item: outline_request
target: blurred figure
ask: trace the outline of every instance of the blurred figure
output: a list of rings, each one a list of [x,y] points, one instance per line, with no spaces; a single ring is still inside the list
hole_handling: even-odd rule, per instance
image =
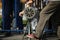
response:
[[[30,38],[35,38],[39,40],[41,40],[40,37],[41,39],[41,34],[44,32],[42,32],[46,23],[53,14],[57,14],[58,13],[58,9],[59,11],[60,9],[59,5],[60,7],[60,1],[58,0],[49,0],[49,4],[48,2],[47,7],[46,5],[40,13],[40,18],[38,24],[36,28],[36,34],[30,34],[26,36]],[[25,14],[23,13],[20,14],[21,17],[21,14]],[[55,24],[54,23],[54,25],[55,25]]]
[[[11,26],[11,24],[13,17],[13,12],[14,14],[14,15],[16,19],[16,26],[17,28],[18,26],[19,30],[23,30],[22,19],[19,15],[19,13],[22,9],[22,5],[20,1],[21,0],[2,0],[2,17],[3,21],[2,25],[3,23],[2,27],[3,25],[3,30],[10,30]],[[12,33],[11,32],[6,32],[6,35],[9,36],[11,35],[8,35]]]

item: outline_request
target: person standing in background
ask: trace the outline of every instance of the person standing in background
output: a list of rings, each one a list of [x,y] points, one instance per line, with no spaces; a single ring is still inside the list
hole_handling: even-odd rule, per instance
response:
[[[10,30],[11,29],[11,25],[13,14],[14,11],[14,15],[16,19],[16,27],[20,28],[19,29],[19,30],[23,30],[22,18],[19,16],[19,13],[22,9],[22,3],[21,5],[20,0],[2,0],[2,18],[3,24],[2,22],[3,26],[2,24],[3,30]],[[6,36],[10,36],[11,32],[6,32]]]

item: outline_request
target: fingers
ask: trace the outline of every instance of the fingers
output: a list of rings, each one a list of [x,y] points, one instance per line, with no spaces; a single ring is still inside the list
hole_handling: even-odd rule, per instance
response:
[[[23,17],[22,16],[24,15],[20,13],[19,12],[19,16]]]
[[[20,15],[22,17],[24,13],[24,11],[23,11],[19,13],[19,17]]]

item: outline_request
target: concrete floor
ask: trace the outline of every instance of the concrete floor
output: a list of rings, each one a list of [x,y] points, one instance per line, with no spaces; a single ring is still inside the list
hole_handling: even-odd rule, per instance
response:
[[[0,35],[0,40],[22,40],[23,36],[24,35],[16,35],[8,37],[3,37],[5,36]]]
[[[12,36],[8,37],[4,37],[4,35],[0,35],[0,40],[22,40],[27,40],[27,37],[24,37],[24,39],[23,38],[23,34],[13,34]],[[60,27],[58,27],[58,32],[57,32],[59,36],[59,38],[57,37],[49,37],[45,39],[49,40],[56,40],[60,39]],[[35,39],[30,39],[33,40],[37,40]]]
[[[9,37],[4,37],[4,35],[0,35],[0,40],[27,40],[26,38],[28,37],[24,37],[24,39],[23,38],[23,34],[15,34],[17,35],[13,35]],[[59,38],[57,37],[49,37],[45,39],[49,40],[56,40],[60,39],[60,27],[58,27],[58,32],[57,32],[59,36]],[[31,40],[35,40],[37,39],[33,39]]]
[[[0,35],[0,40],[23,40],[23,35],[23,34],[19,35],[16,35],[8,37],[4,37],[4,35]],[[58,38],[56,37],[50,37],[45,39],[49,40],[58,40]],[[24,40],[28,40],[26,38]],[[37,39],[33,39],[31,40],[35,40]]]
[[[4,35],[0,35],[0,40],[22,40],[27,40],[27,38],[28,37],[24,36],[24,39],[23,38],[23,34],[13,34],[12,36],[8,37],[4,37]],[[45,39],[50,40],[58,40],[60,38],[60,27],[58,27],[58,31],[59,35],[58,33],[59,37],[59,38],[57,37],[49,37]],[[33,40],[37,40],[35,39],[30,39]]]

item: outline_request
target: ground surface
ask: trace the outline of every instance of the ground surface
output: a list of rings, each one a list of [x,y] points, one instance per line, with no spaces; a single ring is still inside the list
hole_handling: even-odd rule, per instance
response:
[[[4,37],[4,35],[0,35],[0,40],[23,40],[23,36],[23,34],[13,34],[12,36],[8,37]],[[58,27],[58,32],[59,38],[57,37],[49,37],[45,39],[49,40],[58,40],[60,37],[60,27]],[[24,40],[28,40],[26,38],[26,36],[24,37],[25,39]],[[33,39],[31,40],[35,40],[37,39]]]
[[[0,40],[23,40],[23,38],[23,34],[19,35],[16,35],[8,37],[4,37],[4,35],[0,35]],[[58,40],[58,38],[56,37],[50,37],[46,39],[50,40]],[[35,40],[37,39],[33,39],[31,40]],[[25,39],[24,40],[28,40],[26,39]]]

